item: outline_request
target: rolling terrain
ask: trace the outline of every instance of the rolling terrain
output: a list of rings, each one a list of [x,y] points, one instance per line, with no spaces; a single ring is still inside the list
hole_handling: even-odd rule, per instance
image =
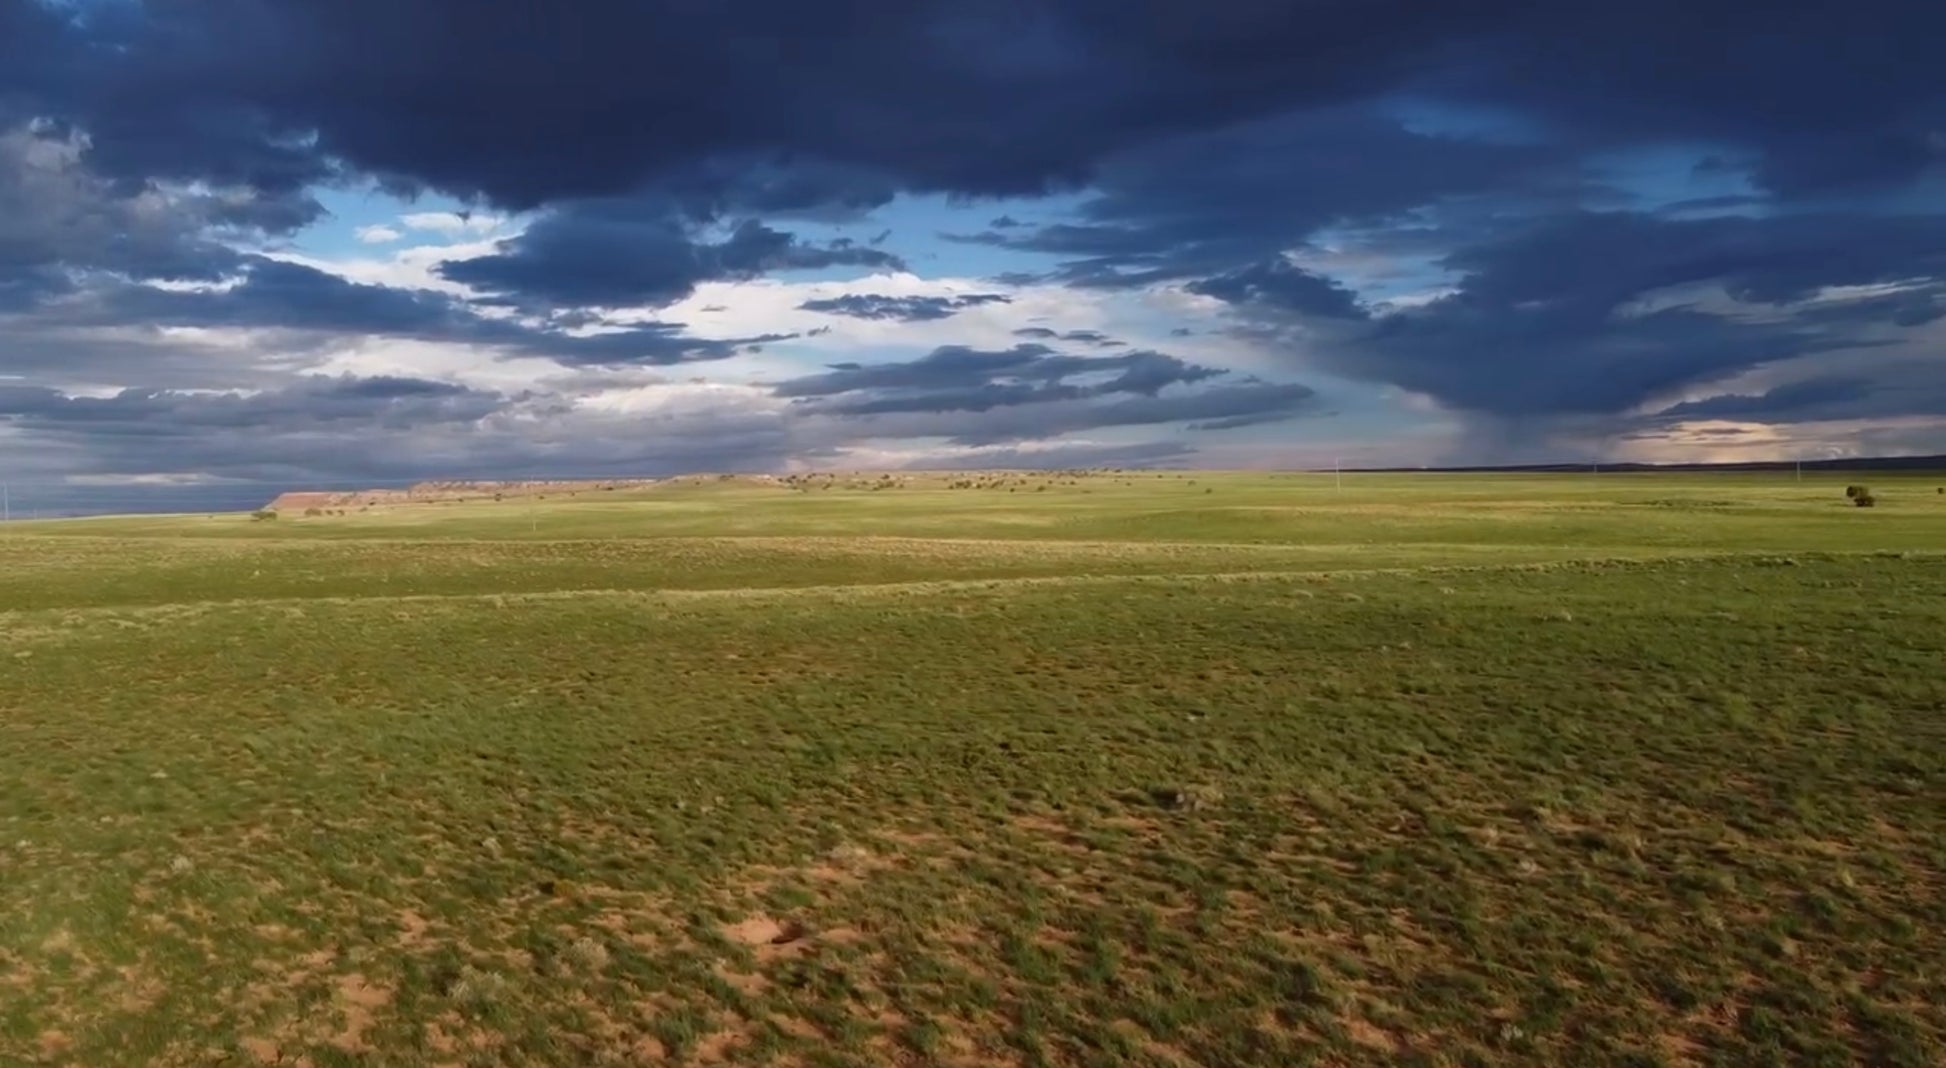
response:
[[[608,490],[247,515],[90,519],[0,526],[0,1064],[85,1065],[943,1064],[948,1065],[1937,1065],[1946,1053],[1946,478],[1946,474],[1805,472],[1560,474],[1007,473],[680,480]],[[1869,482],[1878,506],[1851,508],[1845,483]]]

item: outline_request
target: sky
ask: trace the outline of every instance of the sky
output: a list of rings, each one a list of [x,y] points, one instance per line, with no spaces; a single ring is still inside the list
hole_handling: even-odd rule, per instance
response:
[[[1147,466],[1237,468],[1797,459],[1946,452],[1946,63],[1946,9],[1933,0],[1646,0],[1614,6],[1503,0],[849,0],[588,0],[558,5],[469,0],[0,0],[0,485],[22,512],[252,506],[276,488],[383,486],[421,478],[592,477],[846,469]]]

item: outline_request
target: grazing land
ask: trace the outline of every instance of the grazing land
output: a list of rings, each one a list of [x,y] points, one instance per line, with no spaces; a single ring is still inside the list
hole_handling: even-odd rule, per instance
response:
[[[1946,534],[1946,474],[1347,475],[1092,474],[693,480],[604,491],[282,514],[15,523],[0,529],[0,1063],[54,1065],[944,1064],[949,1066],[1946,1064]],[[1852,507],[1845,482],[1870,482],[1875,507]]]

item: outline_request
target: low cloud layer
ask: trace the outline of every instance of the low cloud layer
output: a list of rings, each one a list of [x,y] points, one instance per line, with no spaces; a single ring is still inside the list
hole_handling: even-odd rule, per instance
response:
[[[803,310],[870,320],[893,320],[903,322],[922,322],[946,319],[961,311],[985,305],[1009,303],[1011,298],[1001,293],[978,293],[950,296],[889,296],[877,294],[860,294],[809,300],[797,306]]]

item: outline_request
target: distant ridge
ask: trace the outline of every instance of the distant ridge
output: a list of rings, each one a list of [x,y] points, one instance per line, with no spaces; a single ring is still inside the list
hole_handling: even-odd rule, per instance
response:
[[[607,479],[603,480],[519,480],[503,481],[457,480],[424,481],[402,489],[337,490],[329,491],[289,491],[279,495],[265,506],[266,510],[282,512],[369,507],[379,505],[466,500],[470,498],[517,496],[543,496],[549,492],[573,493],[586,490],[602,491],[646,486],[661,481],[654,479]]]
[[[483,498],[520,497],[644,487],[657,484],[703,482],[735,477],[788,485],[788,479],[771,475],[699,475],[666,477],[571,480],[428,480],[403,488],[283,492],[264,507],[272,511],[336,510],[409,503],[454,502]],[[1763,461],[1728,463],[1572,463],[1419,467],[1346,467],[1343,471],[1373,473],[1536,473],[1721,472],[1862,471],[1946,471],[1946,453],[1921,456],[1851,458],[1797,461]],[[923,474],[973,476],[1012,473],[1018,469],[969,470],[953,469],[937,471],[855,472],[883,476]],[[1071,475],[1091,473],[1095,468],[1058,472]],[[822,473],[805,478],[838,477],[837,473]],[[1159,468],[1153,470],[1183,472],[1195,469]]]
[[[1921,456],[1850,458],[1797,461],[1760,461],[1725,463],[1560,463],[1556,464],[1345,468],[1364,472],[1547,473],[1587,472],[1597,469],[1602,472],[1794,471],[1800,469],[1808,471],[1946,471],[1946,453]]]

